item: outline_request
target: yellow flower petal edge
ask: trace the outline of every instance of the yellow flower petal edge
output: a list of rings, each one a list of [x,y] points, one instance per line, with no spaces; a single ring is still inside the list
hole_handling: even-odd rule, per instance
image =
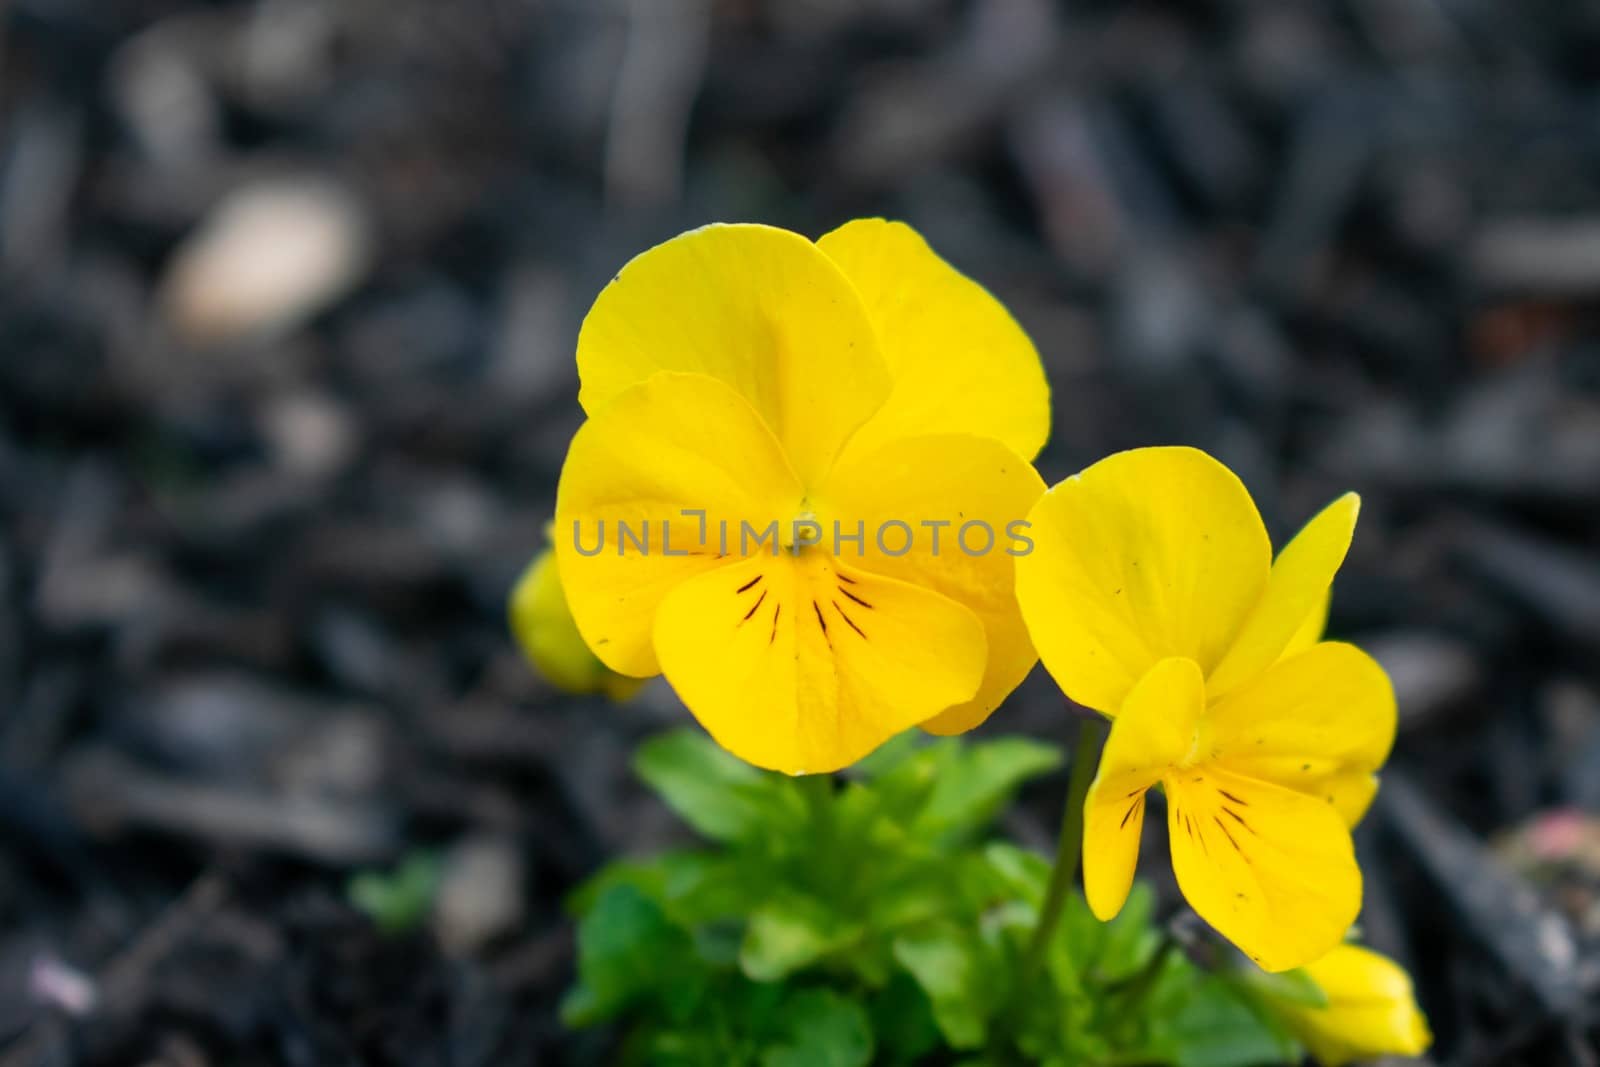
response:
[[[547,548],[538,554],[519,578],[509,602],[509,622],[526,657],[542,676],[558,689],[578,695],[601,694],[617,702],[630,698],[644,684],[643,680],[622,676],[609,669],[593,654],[577,629],[563,593],[553,552]]]
[[[1049,390],[1038,354],[1028,336],[999,301],[936,254],[918,232],[903,223],[874,218],[851,221],[818,239],[818,248],[836,263],[853,284],[873,323],[895,386],[886,404],[860,431],[850,447],[866,452],[898,437],[951,432],[992,437],[1026,460],[1036,456],[1050,435]]]
[[[1420,1056],[1431,1046],[1432,1038],[1426,1018],[1417,1004],[1410,975],[1390,958],[1364,947],[1345,943],[1305,967],[1305,972],[1327,996],[1326,1008],[1280,1002],[1275,1009],[1310,1052],[1325,1067],[1340,1067],[1353,1061],[1391,1055]]]
[[[1014,600],[1015,557],[1028,543],[1013,532],[1044,488],[1028,461],[1048,431],[1048,392],[1032,344],[993,298],[941,261],[909,227],[874,220],[830,234],[827,251],[797,235],[763,226],[710,226],[682,235],[633,259],[598,297],[580,334],[578,360],[587,422],[572,441],[557,494],[557,558],[571,611],[584,640],[611,669],[639,678],[661,672],[701,723],[729,750],[758,765],[799,773],[842,768],[910,725],[954,733],[980,723],[1023,678],[1037,658]]]
[[[1267,585],[1271,556],[1267,533],[1245,487],[1229,469],[1196,448],[1167,447],[1139,449],[1112,455],[1046,491],[1028,517],[1034,550],[1017,561],[1017,593],[1021,610],[1042,661],[1066,694],[1076,702],[1114,716],[1131,686],[1161,659],[1174,656],[1192,659],[1207,673],[1217,664]]]

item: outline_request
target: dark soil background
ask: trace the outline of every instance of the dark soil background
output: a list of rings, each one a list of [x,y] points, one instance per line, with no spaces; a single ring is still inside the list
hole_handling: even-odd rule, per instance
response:
[[[1415,971],[1443,1064],[1600,1064],[1600,15],[1579,0],[1215,0],[1199,3],[906,0],[8,0],[0,0],[0,1067],[476,1066],[604,1061],[606,1035],[564,1036],[554,1010],[573,963],[562,895],[609,856],[657,847],[682,831],[633,783],[625,761],[638,738],[688,717],[659,683],[625,708],[553,693],[522,664],[503,623],[508,588],[541,541],[565,444],[579,421],[572,353],[580,315],[617,265],[655,241],[707,220],[770,220],[814,235],[863,213],[900,216],[1010,304],[1044,353],[1056,396],[1054,436],[1039,465],[1051,482],[1122,446],[1187,441],[1240,470],[1280,538],[1345,487],[1365,496],[1358,541],[1337,587],[1332,632],[1360,640],[1389,666],[1401,695],[1402,731],[1383,795],[1364,829],[1368,939]],[[346,901],[352,873],[392,867],[421,848],[442,862],[441,894],[424,930],[386,938]],[[1039,671],[982,732],[1068,733],[1055,691]],[[1063,785],[1033,788],[1008,829],[1043,843]]]

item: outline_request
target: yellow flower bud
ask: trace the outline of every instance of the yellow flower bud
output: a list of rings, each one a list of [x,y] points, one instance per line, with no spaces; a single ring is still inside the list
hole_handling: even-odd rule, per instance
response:
[[[602,694],[614,701],[624,701],[636,693],[646,680],[621,675],[606,667],[587,646],[574,622],[565,597],[553,552],[547,548],[535,557],[516,584],[510,603],[510,625],[528,661],[554,686],[572,694]]]
[[[1310,1052],[1326,1067],[1339,1067],[1352,1061],[1384,1055],[1418,1056],[1428,1049],[1432,1039],[1427,1022],[1416,1002],[1410,977],[1400,966],[1386,957],[1361,946],[1346,943],[1303,969],[1327,997],[1327,1007],[1280,1003],[1276,1009]]]

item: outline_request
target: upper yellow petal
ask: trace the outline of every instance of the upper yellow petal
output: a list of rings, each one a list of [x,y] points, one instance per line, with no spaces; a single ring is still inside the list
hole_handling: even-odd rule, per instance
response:
[[[814,550],[751,558],[686,582],[667,595],[656,617],[654,636],[664,675],[708,732],[729,751],[758,766],[794,774],[834,771],[855,762],[897,733],[974,694],[984,669],[985,645],[982,625],[968,609],[936,593],[854,568]]]
[[[851,450],[871,451],[895,437],[940,433],[967,433],[995,438],[1025,459],[1032,459],[1047,441],[1050,425],[1049,389],[1038,354],[1027,335],[998,300],[940,258],[917,232],[905,224],[877,219],[854,220],[820,238],[817,244],[848,276],[866,306],[894,381],[888,404],[852,440]]]
[[[704,375],[662,373],[621,393],[582,426],[571,443],[559,483],[554,534],[561,580],[578,629],[593,652],[613,670],[637,677],[660,672],[651,639],[656,607],[675,586],[740,554],[741,522],[761,531],[771,522],[788,522],[800,506],[803,491],[779,444],[752,406],[728,385]]]
[[[1333,804],[1350,826],[1360,820],[1377,789],[1373,775],[1386,760],[1397,731],[1397,710],[1393,689],[1383,668],[1366,653],[1348,644],[1325,641],[1296,656],[1285,659],[1212,704],[1208,716],[1209,758],[1239,773],[1268,780]]]
[[[1352,1061],[1388,1055],[1420,1056],[1432,1042],[1427,1021],[1416,1002],[1411,979],[1404,969],[1383,955],[1357,945],[1344,943],[1305,967],[1306,974],[1323,990],[1329,1002],[1325,1008],[1284,1004],[1278,1009],[1311,1053],[1326,1067],[1339,1067]]]
[[[995,440],[959,435],[940,435],[898,439],[868,453],[851,449],[815,497],[830,542],[836,530],[860,541],[839,539],[836,549],[848,562],[934,590],[964,605],[978,616],[986,631],[988,658],[983,681],[974,697],[923,725],[939,733],[960,733],[981,723],[1025,677],[1037,659],[1015,600],[1014,555],[1021,548],[1008,537],[1008,528],[1022,521],[1045,487],[1032,466]]]
[[[1192,659],[1210,673],[1225,652],[1266,585],[1272,555],[1266,531],[1245,487],[1226,467],[1197,449],[1164,446],[1114,454],[1050,489],[1029,514],[1033,550],[1017,560],[1017,594],[1024,619],[1043,662],[1068,696],[1082,704],[1114,715],[1130,687],[1156,662],[1171,655]]]
[[[577,358],[581,380],[580,403],[592,417],[621,392],[661,370],[692,372],[718,378],[740,393],[759,413],[783,445],[795,470],[808,486],[823,476],[847,438],[889,397],[890,377],[859,295],[833,261],[803,236],[769,226],[716,224],[685,233],[634,257],[599,295],[580,329]]]
[[[1277,972],[1302,966],[1322,956],[1339,943],[1360,910],[1362,883],[1348,829],[1335,810],[1320,799],[1211,765],[1172,773],[1166,779],[1169,831],[1174,872],[1185,898],[1202,918],[1269,972]]]
[[[1271,570],[1265,590],[1224,657],[1208,677],[1208,691],[1215,697],[1248,680],[1276,661],[1319,606],[1325,615],[1326,600],[1334,576],[1345,557],[1352,539],[1360,504],[1358,495],[1348,492],[1316,515],[1280,553]]]
[[[1092,912],[1104,922],[1114,917],[1122,908],[1132,884],[1143,822],[1146,791],[1192,751],[1205,703],[1204,681],[1198,665],[1189,659],[1173,658],[1161,661],[1141,678],[1130,692],[1111,728],[1096,776],[1086,797],[1083,860],[1085,894]]]

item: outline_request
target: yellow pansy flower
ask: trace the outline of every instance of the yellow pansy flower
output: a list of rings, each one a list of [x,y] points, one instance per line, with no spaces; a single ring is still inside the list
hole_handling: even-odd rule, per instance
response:
[[[1049,432],[1048,393],[1037,352],[999,302],[939,258],[913,229],[884,220],[858,220],[813,241],[762,225],[712,225],[682,235],[635,257],[599,295],[581,328],[577,356],[586,421],[572,442],[557,492],[557,556],[574,619],[589,647],[613,670],[636,678],[662,673],[716,741],[754,765],[795,773],[829,771],[850,764],[910,725],[955,733],[980,723],[1023,678],[1036,658],[1013,598],[1015,541],[1006,536],[1045,488],[1030,464]]]
[[[1432,1040],[1427,1021],[1416,1002],[1411,979],[1404,969],[1387,957],[1358,945],[1344,944],[1303,969],[1328,998],[1325,1008],[1296,1003],[1274,1003],[1274,1009],[1323,1067],[1339,1067],[1352,1061],[1387,1055],[1419,1056],[1428,1049]]]
[[[1352,645],[1320,640],[1331,582],[1349,547],[1360,501],[1349,493],[1322,510],[1273,560],[1267,532],[1247,490],[1231,471],[1202,452],[1187,448],[1148,448],[1115,454],[1050,489],[1029,514],[1035,550],[1017,562],[1017,592],[1024,617],[1045,665],[1069,697],[1114,719],[1086,804],[1083,864],[1086,897],[1095,914],[1105,920],[1119,912],[1132,883],[1148,789],[1164,784],[1173,864],[1180,888],[1198,914],[1270,972],[1305,965],[1337,946],[1359,911],[1362,886],[1349,831],[1376,795],[1375,771],[1387,757],[1397,727],[1393,689],[1380,665]]]
[[[596,657],[580,635],[567,604],[552,551],[546,548],[536,556],[518,580],[510,599],[510,625],[526,657],[551,684],[564,691],[579,695],[602,694],[616,701],[628,699],[644,684],[642,680],[616,674]]]

